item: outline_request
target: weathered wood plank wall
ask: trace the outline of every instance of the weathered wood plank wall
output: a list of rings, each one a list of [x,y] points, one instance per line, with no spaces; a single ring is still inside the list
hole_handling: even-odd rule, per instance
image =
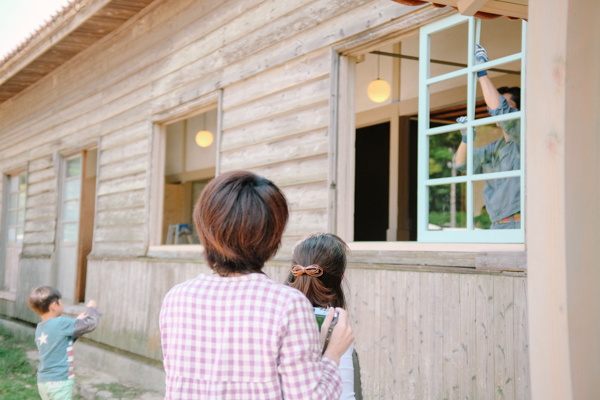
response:
[[[100,342],[160,361],[158,314],[163,295],[175,284],[209,270],[198,262],[166,262],[138,257],[147,254],[152,116],[192,102],[223,87],[223,122],[221,170],[250,169],[273,180],[283,189],[291,205],[291,216],[280,255],[286,255],[302,233],[327,229],[327,183],[329,143],[330,47],[416,10],[387,0],[157,0],[139,15],[19,95],[0,105],[0,173],[27,166],[29,173],[24,252],[20,265],[17,303],[0,299],[0,314],[37,322],[37,318],[27,307],[26,298],[31,286],[53,282],[56,265],[56,226],[58,206],[58,169],[60,156],[93,142],[99,144],[99,162],[94,256],[88,264],[87,298],[97,298],[105,317],[92,338]],[[529,390],[524,276],[446,273],[366,266],[374,252],[356,252],[357,262],[348,273],[350,301],[363,367],[364,386],[367,399],[484,398],[528,399]],[[383,255],[404,264],[432,265],[423,253],[391,254]],[[476,255],[450,254],[444,265],[455,267],[477,267]],[[266,271],[276,280],[282,282],[288,270],[275,262]]]
[[[526,295],[526,278],[520,276],[371,269],[359,264],[351,264],[347,273],[346,290],[351,318],[356,337],[356,348],[360,357],[363,389],[366,399],[465,399],[469,400],[492,399],[529,399],[529,379]],[[94,259],[89,262],[88,294],[102,304],[103,322],[90,337],[97,341],[157,360],[161,359],[158,318],[162,298],[173,285],[211,271],[202,263],[161,261],[156,259],[123,261]],[[275,281],[284,282],[289,270],[287,263],[271,263],[264,270]]]
[[[174,2],[158,1],[124,26],[72,60],[22,94],[0,106],[0,171],[36,160],[49,161],[55,151],[63,152],[100,137],[100,157],[97,222],[94,251],[96,255],[143,255],[148,220],[142,193],[148,188],[149,116],[225,86],[222,170],[240,168],[251,169],[270,177],[283,186],[290,197],[293,213],[287,236],[295,237],[307,231],[325,229],[327,156],[329,45],[415,10],[384,0],[225,1],[182,1]],[[51,201],[28,211],[28,218],[38,218],[27,225],[24,255],[50,255],[54,250],[53,222],[56,218],[56,165],[50,164],[32,177],[31,195],[44,193]],[[32,199],[32,206],[43,198]]]

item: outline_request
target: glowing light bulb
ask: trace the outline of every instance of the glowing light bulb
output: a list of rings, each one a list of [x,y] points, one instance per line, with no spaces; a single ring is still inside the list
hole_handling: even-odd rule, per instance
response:
[[[377,79],[372,81],[369,85],[367,90],[369,99],[376,103],[381,103],[385,101],[390,97],[391,91],[390,85],[384,80],[380,79]]]
[[[197,145],[201,147],[208,147],[212,144],[213,140],[213,135],[210,131],[206,130],[200,130],[196,135],[195,140]]]

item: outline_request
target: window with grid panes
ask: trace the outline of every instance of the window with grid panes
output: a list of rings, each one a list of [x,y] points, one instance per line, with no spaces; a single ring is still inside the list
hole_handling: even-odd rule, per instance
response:
[[[514,21],[506,32],[494,32],[494,46],[486,47],[486,42],[492,42],[486,27],[489,22],[470,17],[456,15],[421,28],[419,50],[419,103],[418,124],[419,146],[418,169],[418,240],[425,242],[519,243],[524,241],[524,126],[521,122],[524,114],[524,62],[526,21]],[[503,76],[520,77],[520,107],[503,113],[481,107],[482,89],[476,73],[486,69],[489,78],[501,83]],[[455,124],[436,124],[436,109],[430,100],[432,95],[444,90],[459,92],[460,100],[457,109],[463,109],[466,102],[466,118]],[[432,68],[437,43],[451,32],[462,41],[454,65]],[[476,44],[481,44],[489,55],[489,61],[478,65],[474,55]],[[466,154],[464,162],[456,162],[462,134]],[[500,33],[506,40],[497,40]],[[435,162],[441,159],[447,162]]]
[[[24,234],[25,214],[25,207],[27,183],[27,176],[25,172],[21,173],[21,174],[9,177],[9,203],[7,211],[7,243],[22,243]]]

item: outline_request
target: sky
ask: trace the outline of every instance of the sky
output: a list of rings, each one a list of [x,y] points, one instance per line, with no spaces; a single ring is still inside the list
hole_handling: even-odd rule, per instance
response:
[[[0,0],[0,59],[1,59],[34,31],[39,26],[59,9],[64,5],[68,4],[68,0]]]

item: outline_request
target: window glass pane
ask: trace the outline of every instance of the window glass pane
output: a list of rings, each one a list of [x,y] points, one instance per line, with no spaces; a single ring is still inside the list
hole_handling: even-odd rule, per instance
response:
[[[20,208],[24,208],[25,206],[26,197],[26,193],[24,191],[19,193],[18,206]]]
[[[9,228],[8,231],[8,235],[7,240],[12,243],[16,242],[16,228]]]
[[[434,231],[449,230],[462,230],[466,229],[466,183],[459,183],[455,184],[437,185],[429,187],[429,220],[428,230]]]
[[[8,216],[8,224],[11,225],[16,225],[17,223],[18,211],[14,210],[16,211],[9,211]]]
[[[67,161],[67,175],[65,176],[70,177],[77,176],[81,174],[81,159],[79,156],[78,158],[72,159]]]
[[[76,180],[66,181],[65,184],[65,196],[64,200],[77,199],[80,197],[81,187],[81,183],[80,179],[74,179]]]
[[[80,201],[77,200],[73,201],[69,201],[64,203],[63,206],[63,221],[78,221],[80,212],[79,211],[79,202]]]
[[[512,222],[509,217],[514,215],[520,213],[520,177],[497,179],[473,182],[473,191],[474,195],[473,202],[474,224],[475,229],[519,229],[520,225],[519,221]],[[520,215],[512,217],[520,221]],[[505,220],[503,224],[501,220]]]
[[[430,94],[429,127],[433,128],[439,126],[457,123],[457,118],[462,117],[467,115],[467,75],[463,75],[455,78],[428,85],[429,96]]]
[[[497,109],[488,110],[488,106],[484,99],[481,85],[478,78],[477,86],[476,99],[475,119],[486,118],[495,115],[504,114],[510,109],[521,110],[521,92],[520,94],[521,78],[520,74],[521,66],[521,59],[510,63],[503,64],[492,69],[487,70],[488,75],[493,81],[496,88],[501,95],[507,99],[508,105],[501,104]]]
[[[17,228],[16,231],[16,241],[17,243],[21,243],[23,242],[24,232],[23,228]]]
[[[516,170],[520,170],[521,154],[521,141],[520,136],[521,128],[520,119],[501,122],[497,124],[484,125],[476,127],[476,134],[474,143],[473,166],[473,170],[474,174],[490,173]]]
[[[20,180],[19,186],[19,190],[25,190],[27,185],[27,175],[25,174],[23,174],[19,176],[19,182]]]
[[[436,32],[430,35],[430,77],[434,77],[458,70],[467,67],[468,59],[470,52],[468,48],[468,21],[441,31]]]
[[[63,223],[62,230],[63,230],[62,235],[62,241],[65,242],[77,242],[78,238],[78,223]]]
[[[19,210],[18,213],[17,224],[19,225],[23,225],[25,220],[24,218],[25,214],[25,210],[23,209],[21,210]]]
[[[18,208],[18,200],[19,194],[17,193],[10,195],[10,207],[11,209]]]
[[[498,19],[481,20],[480,45],[484,47],[489,56],[490,60],[494,60],[521,52],[522,28],[522,20],[509,20],[505,18],[496,18]]]
[[[18,176],[13,176],[9,178],[10,180],[10,192],[13,193],[17,192],[19,188],[19,180]]]
[[[458,130],[453,132],[429,136],[429,179],[450,177],[463,175],[466,170],[462,168],[454,169],[453,166],[454,158],[462,141],[462,132]],[[466,147],[464,153],[461,151],[462,156],[466,158]],[[464,168],[467,168],[465,163]],[[460,154],[459,159],[460,162]]]

